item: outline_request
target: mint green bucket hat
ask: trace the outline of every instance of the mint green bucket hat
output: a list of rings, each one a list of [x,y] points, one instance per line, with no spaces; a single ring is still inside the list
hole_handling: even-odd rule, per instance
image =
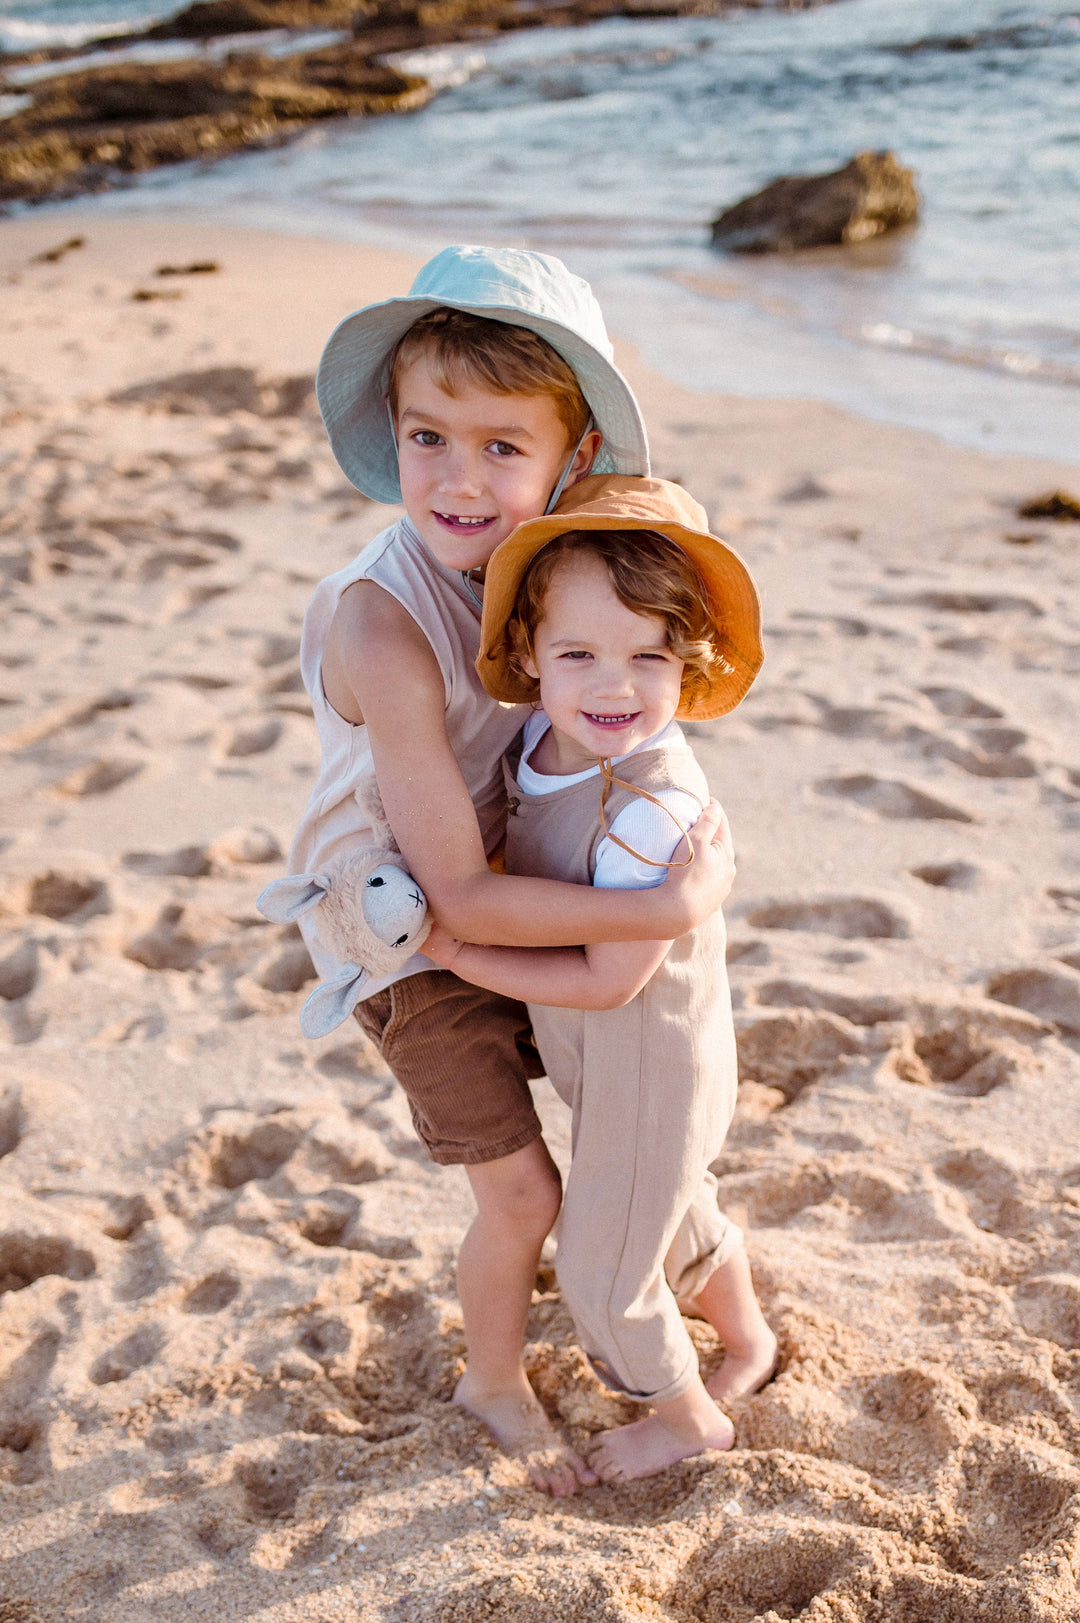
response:
[[[363,308],[344,318],[327,341],[315,379],[318,402],[334,454],[345,475],[366,497],[392,505],[401,502],[396,443],[386,403],[391,355],[399,339],[417,320],[435,309],[447,307],[530,329],[548,342],[573,370],[603,441],[592,472],[647,476],[650,470],[647,436],[641,413],[628,382],[617,369],[599,306],[588,284],[555,257],[518,249],[454,246],[442,251],[421,269],[408,295]]]

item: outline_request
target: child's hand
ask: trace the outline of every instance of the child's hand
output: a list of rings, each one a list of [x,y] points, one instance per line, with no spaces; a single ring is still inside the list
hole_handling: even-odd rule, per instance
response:
[[[688,909],[689,929],[702,922],[720,907],[730,892],[735,876],[735,860],[732,836],[726,815],[718,802],[713,798],[703,810],[698,820],[687,836],[694,853],[694,859],[688,866],[670,869],[664,885],[678,888]]]
[[[445,969],[450,969],[464,945],[463,941],[454,937],[435,922],[420,950],[425,955]]]

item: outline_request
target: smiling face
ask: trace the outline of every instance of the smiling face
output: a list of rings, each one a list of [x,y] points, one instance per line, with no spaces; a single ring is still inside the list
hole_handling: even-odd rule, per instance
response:
[[[396,379],[397,429],[402,499],[410,519],[435,557],[448,568],[466,570],[480,567],[519,523],[542,515],[573,447],[550,394],[499,394],[462,381],[452,396],[437,383],[428,360],[423,353],[401,367]],[[590,467],[600,436],[589,436],[576,457],[572,477],[579,477]]]
[[[537,769],[553,774],[570,774],[594,766],[598,757],[623,756],[671,722],[680,703],[684,662],[672,653],[664,620],[632,611],[616,595],[606,566],[594,553],[567,554],[557,565],[547,586],[542,616],[534,631],[532,656],[521,656],[522,668],[540,683],[540,700],[552,724],[550,742]]]

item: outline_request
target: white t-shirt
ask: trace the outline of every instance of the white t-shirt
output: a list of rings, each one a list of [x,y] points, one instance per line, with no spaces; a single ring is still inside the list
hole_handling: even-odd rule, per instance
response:
[[[682,837],[669,811],[686,830],[693,827],[703,809],[695,796],[677,788],[660,789],[656,796],[666,810],[639,795],[612,820],[608,828],[635,851],[655,862],[666,863],[672,859]],[[637,860],[606,836],[598,845],[593,883],[598,888],[651,888],[663,882],[668,871]],[[573,775],[552,775],[537,773],[528,762],[551,723],[541,709],[531,713],[524,726],[522,755],[515,780],[524,794],[535,796],[554,792],[600,775],[599,765]],[[673,747],[686,746],[681,730],[674,721],[628,754],[613,759],[613,768],[631,756],[656,746]]]

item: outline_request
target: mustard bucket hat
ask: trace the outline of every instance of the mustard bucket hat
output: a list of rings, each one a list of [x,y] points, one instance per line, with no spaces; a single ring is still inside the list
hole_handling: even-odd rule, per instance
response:
[[[763,663],[760,600],[750,572],[738,554],[708,531],[708,518],[702,507],[680,486],[661,479],[595,475],[584,478],[566,491],[551,514],[521,524],[496,548],[485,569],[480,653],[475,666],[486,691],[499,702],[526,703],[535,700],[536,684],[513,665],[504,638],[527,565],[547,543],[568,530],[650,530],[666,536],[691,559],[705,588],[720,662],[711,671],[707,696],[680,705],[677,715],[706,721],[733,711],[748,691]]]

